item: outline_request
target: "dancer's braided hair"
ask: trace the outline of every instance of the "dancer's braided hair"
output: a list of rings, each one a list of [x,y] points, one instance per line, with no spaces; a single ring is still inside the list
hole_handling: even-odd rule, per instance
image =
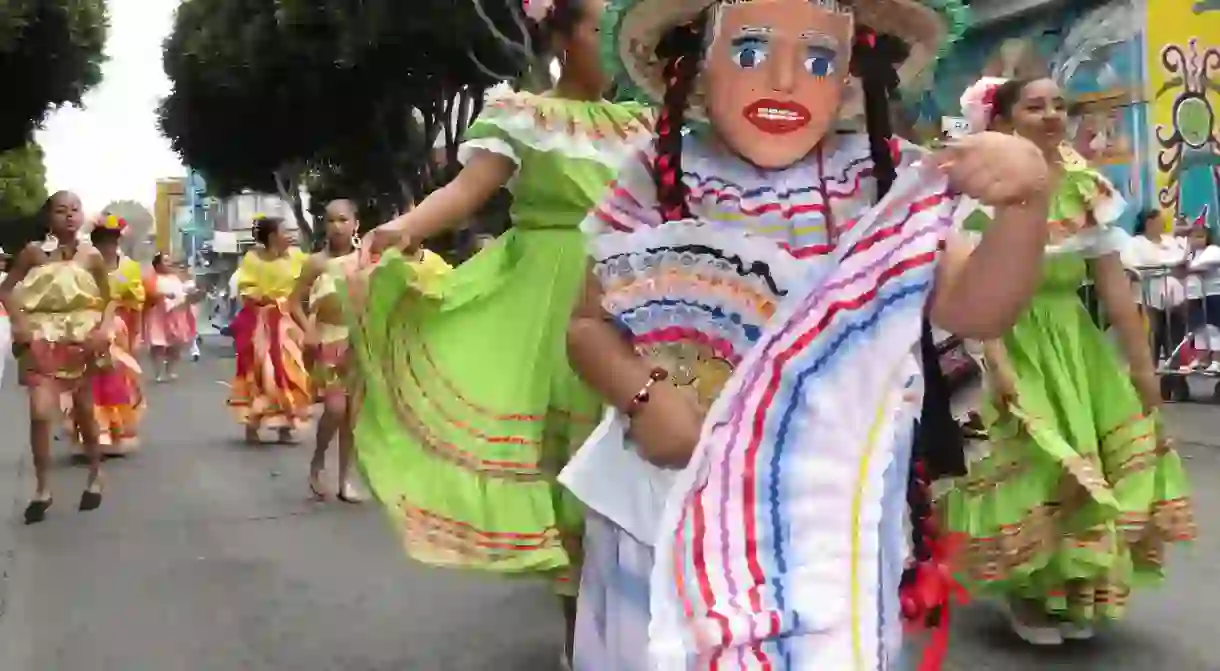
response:
[[[665,91],[662,105],[656,123],[654,176],[657,188],[657,198],[662,217],[666,222],[688,218],[690,214],[681,163],[684,125],[688,99],[695,84],[704,48],[704,33],[707,22],[706,10],[691,23],[671,29],[658,44],[657,55],[664,60]]]

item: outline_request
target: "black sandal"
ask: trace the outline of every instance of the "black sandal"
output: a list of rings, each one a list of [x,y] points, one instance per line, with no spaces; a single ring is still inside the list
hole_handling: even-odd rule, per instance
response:
[[[35,500],[30,502],[24,512],[24,520],[26,525],[36,524],[45,520],[47,511],[51,507],[53,499],[47,499],[45,500]]]
[[[103,498],[102,492],[98,491],[96,492],[87,490],[82,493],[79,506],[79,510],[83,512],[97,510],[101,506]]]

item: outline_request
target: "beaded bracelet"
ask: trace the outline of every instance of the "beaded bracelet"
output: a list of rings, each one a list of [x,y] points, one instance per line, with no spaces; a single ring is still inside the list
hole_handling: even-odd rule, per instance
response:
[[[642,387],[632,398],[627,408],[625,413],[628,417],[632,417],[638,412],[641,407],[649,402],[651,395],[651,389],[655,384],[668,378],[668,371],[662,368],[654,368],[650,371],[649,378]]]

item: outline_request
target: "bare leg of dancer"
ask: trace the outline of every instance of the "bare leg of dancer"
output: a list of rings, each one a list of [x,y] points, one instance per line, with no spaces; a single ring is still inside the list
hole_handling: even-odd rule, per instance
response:
[[[318,422],[316,433],[316,445],[310,468],[310,487],[315,497],[321,500],[329,497],[330,493],[322,481],[326,463],[326,453],[332,441],[339,432],[346,410],[346,404],[342,398],[336,399],[328,395],[324,401],[323,412]],[[342,457],[339,471],[342,475]]]
[[[99,508],[102,502],[103,485],[101,472],[102,454],[94,411],[92,388],[88,380],[84,380],[73,393],[73,401],[74,419],[80,433],[89,469],[89,476],[86,488],[82,494],[79,507],[81,511],[90,511]]]
[[[356,457],[356,447],[354,437],[354,419],[350,405],[345,397],[344,402],[345,406],[339,436],[339,499],[347,503],[355,504],[364,503],[364,497],[351,486],[350,478],[351,467]]]
[[[55,389],[50,384],[29,387],[30,439],[36,483],[36,491],[24,514],[26,524],[33,524],[43,521],[53,498],[49,475],[51,457],[50,453],[52,424],[60,415],[60,401]]]

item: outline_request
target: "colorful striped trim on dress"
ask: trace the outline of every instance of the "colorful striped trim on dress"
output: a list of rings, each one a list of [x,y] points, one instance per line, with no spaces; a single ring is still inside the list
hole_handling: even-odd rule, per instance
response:
[[[237,354],[237,370],[232,383],[228,404],[240,424],[271,429],[303,429],[311,418],[313,397],[309,388],[309,376],[305,369],[302,347],[303,333],[288,311],[286,301],[260,302],[248,299],[232,326]]]
[[[543,470],[540,458],[547,450],[543,444],[555,438],[547,432],[568,433],[572,427],[590,428],[597,422],[595,417],[553,407],[542,413],[503,412],[484,405],[464,394],[435,359],[425,340],[419,337],[410,315],[417,297],[406,291],[394,309],[394,313],[403,316],[403,325],[410,329],[400,352],[377,362],[376,368],[364,367],[365,384],[375,384],[384,392],[392,411],[402,427],[429,453],[472,473],[520,481],[542,481],[549,477]],[[357,315],[357,329],[368,328]],[[465,449],[463,445],[480,445],[479,450]]]
[[[878,592],[884,474],[894,454],[898,409],[909,402],[907,384],[941,242],[951,226],[955,200],[942,179],[905,169],[886,200],[845,233],[821,275],[809,283],[768,328],[710,410],[697,452],[675,485],[661,523],[653,580],[652,658],[658,668],[835,670],[876,671],[886,667]]]
[[[519,165],[523,159],[521,152],[526,149],[546,153],[555,153],[571,159],[591,160],[615,170],[628,158],[633,140],[651,135],[652,110],[636,104],[618,104],[602,101],[577,101],[524,92],[499,91],[489,93],[487,104],[466,132],[458,154],[459,162],[466,163],[474,149],[485,150],[508,157]]]

